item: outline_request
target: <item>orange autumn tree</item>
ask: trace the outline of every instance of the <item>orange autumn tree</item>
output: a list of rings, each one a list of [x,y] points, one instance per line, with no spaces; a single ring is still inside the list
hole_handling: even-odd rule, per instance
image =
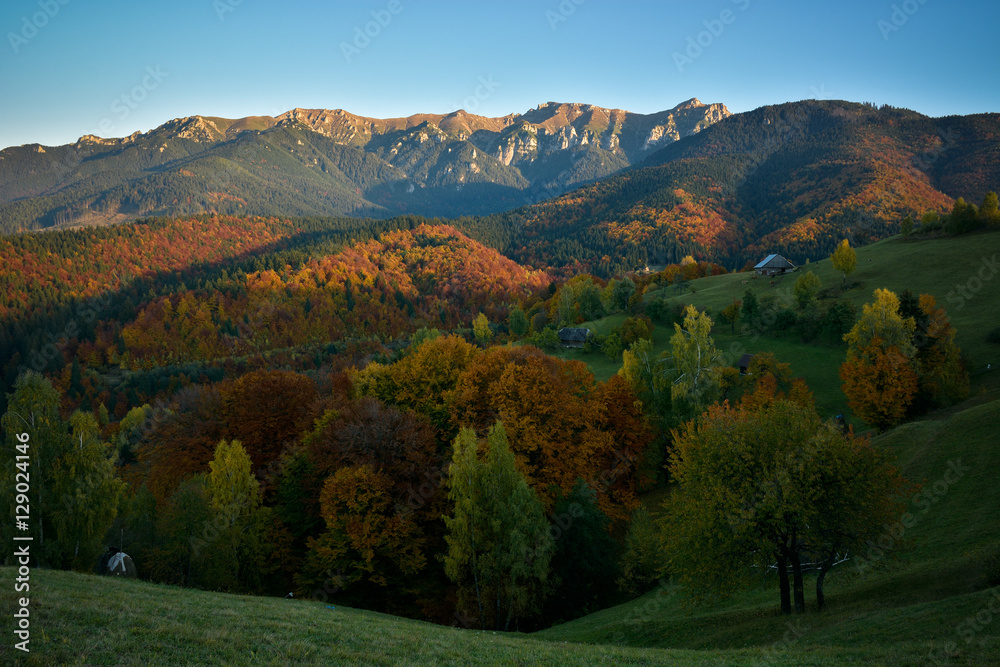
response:
[[[904,318],[899,312],[900,302],[895,293],[885,289],[877,289],[874,294],[875,301],[864,306],[861,318],[843,338],[848,344],[847,357],[840,370],[843,391],[852,410],[866,422],[881,431],[899,424],[904,418],[918,387],[918,376],[913,358],[916,352],[912,339],[916,324],[911,316]]]
[[[287,482],[300,487],[294,490],[303,501],[293,507],[295,525],[309,525],[319,517],[327,529],[307,542],[309,551],[297,580],[301,592],[308,595],[316,588],[336,588],[338,598],[349,603],[390,613],[441,617],[439,607],[444,596],[435,577],[423,574],[429,562],[425,554],[442,548],[438,521],[444,510],[442,461],[437,455],[432,427],[422,415],[385,405],[373,397],[364,397],[338,409],[329,409],[304,438],[303,451],[292,456],[299,470]]]
[[[320,509],[327,530],[318,537],[308,539],[309,553],[297,581],[301,596],[308,598],[316,591],[335,587],[338,599],[368,607],[372,605],[391,612],[400,610],[396,604],[403,599],[401,592],[414,588],[408,584],[426,565],[425,545],[426,541],[413,513],[397,512],[393,490],[395,485],[390,476],[369,465],[341,468],[325,482],[320,497]]]
[[[596,385],[592,374],[582,362],[558,360],[533,347],[495,347],[484,351],[469,364],[455,388],[452,413],[456,425],[472,427],[482,434],[497,421],[504,422],[519,469],[550,512],[558,492],[569,495],[578,479],[585,479],[598,493],[598,506],[613,520],[625,520],[635,506],[636,465],[650,436],[629,387],[617,382],[609,387]]]
[[[222,388],[222,404],[227,433],[242,442],[253,463],[254,471],[259,474],[270,464],[278,459],[285,450],[299,439],[300,434],[308,428],[317,415],[314,405],[318,397],[313,381],[305,375],[288,371],[262,370],[249,373]],[[261,479],[266,485],[269,479]]]
[[[969,377],[961,358],[961,352],[955,341],[956,332],[943,308],[938,306],[934,297],[927,294],[921,294],[918,301],[921,317],[915,339],[917,349],[916,360],[920,375],[918,401],[931,405],[947,406],[962,400],[969,395]]]
[[[387,403],[410,409],[427,416],[437,430],[439,443],[451,443],[457,433],[457,427],[452,423],[449,406],[454,390],[463,371],[480,352],[477,348],[458,335],[444,335],[424,341],[390,366],[373,362],[364,369],[353,373],[354,386],[359,395],[373,396]]]

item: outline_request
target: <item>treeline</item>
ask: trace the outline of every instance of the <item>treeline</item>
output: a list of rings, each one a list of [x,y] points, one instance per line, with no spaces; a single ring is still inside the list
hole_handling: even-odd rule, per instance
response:
[[[12,470],[19,414],[44,415],[44,428],[31,427],[31,470],[54,470],[33,485],[40,564],[90,570],[106,544],[125,548],[145,579],[209,589],[336,599],[355,606],[449,623],[461,618],[466,626],[513,624],[526,629],[581,615],[619,599],[621,544],[643,480],[638,468],[652,436],[634,397],[621,377],[599,384],[581,363],[558,361],[531,347],[478,348],[455,336],[430,336],[397,360],[338,377],[331,392],[320,394],[310,377],[286,371],[260,371],[212,385],[192,385],[162,404],[137,408],[115,424],[105,411],[60,417],[61,396],[43,376],[29,372],[19,378],[4,420],[6,470]],[[545,570],[528,582],[536,605],[519,605],[501,618],[469,616],[470,608],[456,604],[456,586],[436,554],[448,552],[447,538],[457,535],[440,517],[457,513],[449,467],[455,438],[484,438],[494,427],[502,414],[512,465],[505,474],[524,486],[540,539],[553,540],[550,546],[527,543],[517,556],[545,552]],[[574,575],[582,566],[599,575],[580,582]]]

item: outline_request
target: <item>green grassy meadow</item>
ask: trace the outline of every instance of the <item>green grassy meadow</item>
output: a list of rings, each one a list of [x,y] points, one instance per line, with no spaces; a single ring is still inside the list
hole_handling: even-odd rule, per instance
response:
[[[789,617],[780,615],[774,579],[711,606],[690,606],[679,587],[669,583],[641,598],[535,634],[495,633],[444,627],[321,602],[232,595],[60,571],[36,570],[31,573],[31,654],[14,651],[9,631],[0,650],[4,665],[280,664],[439,665],[863,665],[997,664],[1000,654],[1000,610],[1000,587],[987,589],[975,566],[974,550],[1000,541],[1000,439],[994,427],[1000,420],[1000,400],[958,411],[946,418],[910,423],[878,437],[875,443],[892,451],[907,477],[923,484],[924,495],[907,506],[915,520],[881,559],[869,553],[870,567],[863,570],[849,562],[830,572],[827,585],[828,605],[824,612],[815,612],[810,578],[806,578],[808,613]],[[8,623],[14,605],[13,568],[0,568],[5,583],[0,601]]]
[[[869,566],[863,568],[849,562],[832,571],[827,580],[828,607],[822,612],[814,611],[813,578],[806,577],[806,598],[811,610],[802,616],[780,616],[776,582],[764,581],[759,589],[742,593],[714,606],[690,607],[679,587],[668,585],[637,600],[540,632],[536,636],[551,640],[668,648],[739,649],[747,647],[797,647],[803,658],[865,648],[865,660],[875,664],[935,664],[925,657],[955,653],[940,664],[1000,664],[1000,588],[987,589],[978,572],[974,552],[990,545],[1000,548],[1000,439],[1000,400],[963,410],[947,418],[906,424],[875,439],[876,445],[890,449],[907,478],[922,485],[921,494],[907,505],[914,522],[880,558],[877,551],[868,556]],[[969,635],[974,626],[962,624],[978,615],[991,619]],[[987,611],[992,600],[997,613]]]
[[[773,352],[779,360],[790,364],[794,374],[803,378],[815,395],[817,408],[824,418],[850,412],[840,388],[838,372],[847,348],[820,343],[802,343],[794,332],[779,336],[756,336],[731,333],[731,328],[719,319],[719,312],[750,289],[759,298],[771,294],[793,306],[792,288],[801,271],[813,271],[822,281],[821,299],[841,298],[852,302],[860,314],[863,304],[872,301],[875,288],[887,288],[899,294],[908,289],[916,294],[931,293],[947,312],[957,331],[956,340],[966,359],[972,382],[973,395],[1000,392],[1000,344],[986,342],[987,333],[1000,327],[1000,263],[993,276],[993,258],[1000,260],[1000,232],[928,239],[896,237],[856,249],[858,267],[849,277],[847,290],[842,290],[843,276],[834,270],[829,258],[819,259],[784,277],[772,279],[761,277],[753,279],[749,273],[734,273],[697,279],[679,294],[672,285],[646,293],[646,301],[664,297],[671,304],[694,305],[702,310],[708,309],[716,324],[712,332],[717,348],[734,364],[743,353]],[[563,350],[555,355],[565,359],[579,359],[586,362],[598,380],[604,380],[617,372],[621,365],[598,351]],[[622,322],[626,315],[619,314],[583,324],[603,335]],[[667,349],[673,330],[657,325],[653,339],[657,353]],[[962,296],[961,286],[969,297]]]

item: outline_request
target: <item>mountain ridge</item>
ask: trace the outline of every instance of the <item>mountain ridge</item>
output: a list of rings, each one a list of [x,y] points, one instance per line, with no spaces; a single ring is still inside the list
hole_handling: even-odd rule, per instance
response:
[[[641,114],[577,103],[545,103],[524,113],[491,118],[459,110],[444,114],[416,114],[403,118],[373,119],[338,109],[292,109],[276,116],[251,116],[235,119],[197,115],[172,119],[151,130],[116,138],[83,135],[75,143],[58,146],[31,144],[0,150],[0,213],[5,231],[28,230],[62,224],[79,225],[96,216],[125,219],[139,215],[185,215],[198,213],[386,216],[408,213],[436,216],[493,213],[563,192],[573,186],[617,172],[667,144],[696,133],[730,115],[724,104],[704,104],[693,98],[660,113]],[[277,159],[276,149],[294,159]]]
[[[686,255],[739,268],[752,258],[778,251],[796,261],[826,256],[842,237],[860,245],[898,233],[900,221],[909,214],[917,218],[925,211],[947,212],[960,196],[977,205],[986,192],[1000,187],[1000,113],[931,118],[910,110],[831,100],[815,100],[768,106],[734,115],[682,141],[672,143],[621,172],[544,201],[504,214],[523,232],[511,255],[526,264],[573,267],[609,274],[646,265],[678,262]]]

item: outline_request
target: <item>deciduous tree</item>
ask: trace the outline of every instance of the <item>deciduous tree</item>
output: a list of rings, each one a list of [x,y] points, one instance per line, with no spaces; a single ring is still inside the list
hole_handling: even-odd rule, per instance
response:
[[[223,519],[227,525],[232,525],[241,517],[251,514],[260,504],[260,492],[259,483],[251,470],[251,461],[241,443],[237,440],[228,441],[222,439],[217,446],[213,460],[209,462],[209,471],[206,482],[207,489],[214,509]]]
[[[912,317],[903,317],[900,313],[900,300],[894,293],[885,289],[877,289],[874,294],[876,301],[864,305],[861,317],[843,338],[848,344],[847,358],[840,370],[843,391],[852,409],[868,423],[882,430],[897,424],[903,419],[917,388],[918,377],[913,360],[916,350],[912,340],[916,325]]]
[[[831,260],[834,268],[843,274],[845,286],[848,275],[852,273],[856,267],[856,253],[850,246],[848,239],[843,239],[831,256]]]
[[[507,630],[513,620],[528,615],[542,597],[542,588],[548,576],[553,547],[542,505],[517,468],[502,424],[498,423],[490,430],[484,462],[477,457],[478,444],[474,433],[464,429],[455,443],[454,461],[449,471],[449,496],[454,504],[454,515],[445,519],[449,532],[447,539],[449,547],[445,560],[446,573],[459,587],[460,598],[467,611],[478,612],[480,627]]]
[[[822,285],[821,281],[812,271],[808,271],[797,279],[794,285],[793,293],[799,309],[804,309],[815,302],[816,296]]]
[[[680,488],[668,501],[664,532],[670,571],[678,576],[697,599],[729,594],[775,566],[778,571],[782,612],[805,611],[802,558],[817,555],[831,565],[834,557],[861,546],[885,525],[899,519],[904,484],[885,456],[863,442],[821,423],[814,410],[778,396],[772,401],[735,407],[726,404],[712,406],[698,423],[690,422],[675,434],[675,449],[670,468]],[[817,591],[822,601],[822,582]]]
[[[675,333],[671,340],[671,361],[676,375],[671,386],[671,397],[675,405],[682,400],[694,411],[711,402],[718,387],[722,358],[710,336],[712,321],[706,313],[701,313],[693,306],[687,307],[683,324],[675,324]]]

